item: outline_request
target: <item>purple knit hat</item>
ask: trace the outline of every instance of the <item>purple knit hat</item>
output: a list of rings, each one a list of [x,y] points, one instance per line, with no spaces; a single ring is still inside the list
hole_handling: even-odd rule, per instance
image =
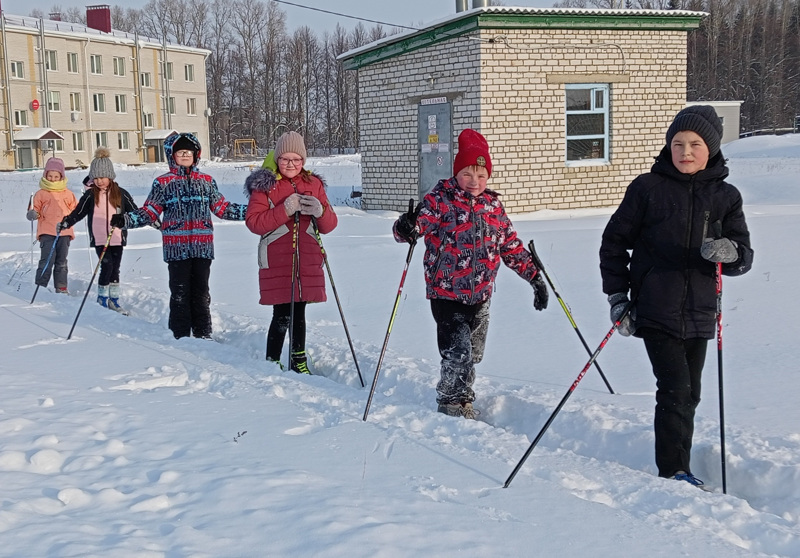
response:
[[[62,159],[54,157],[51,157],[46,163],[44,170],[45,177],[48,171],[57,171],[60,173],[62,181],[65,177],[65,165]]]

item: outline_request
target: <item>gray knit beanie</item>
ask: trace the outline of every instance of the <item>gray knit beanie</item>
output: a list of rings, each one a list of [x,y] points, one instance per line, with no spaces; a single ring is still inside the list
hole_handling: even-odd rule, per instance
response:
[[[89,176],[92,180],[96,178],[107,178],[114,180],[116,177],[112,162],[110,159],[110,153],[108,149],[104,147],[98,147],[94,154],[94,158],[90,165]]]
[[[668,148],[676,133],[683,131],[692,131],[698,134],[705,142],[709,150],[709,157],[714,157],[720,150],[720,145],[723,132],[723,126],[714,108],[708,105],[693,105],[685,108],[678,113],[666,133],[666,141]]]
[[[275,149],[275,160],[285,153],[295,153],[301,156],[305,162],[307,157],[307,153],[303,138],[300,134],[294,131],[290,131],[283,134],[278,138]]]

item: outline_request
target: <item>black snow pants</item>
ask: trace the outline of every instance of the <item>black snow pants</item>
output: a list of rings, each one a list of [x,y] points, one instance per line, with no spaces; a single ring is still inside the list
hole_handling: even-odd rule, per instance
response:
[[[651,328],[642,328],[639,332],[643,339],[657,381],[656,402],[654,423],[655,441],[655,458],[659,476],[664,477],[671,477],[678,471],[684,471],[691,474],[690,460],[694,426],[695,411],[700,401],[702,369],[704,365],[708,340],[701,338],[681,339]]]
[[[437,341],[441,359],[441,378],[436,387],[438,404],[447,404],[471,402],[475,400],[475,394],[472,388],[475,378],[475,364],[479,364],[483,357],[489,322],[489,301],[475,305],[467,305],[456,301],[435,299],[431,299],[431,310],[437,325]]]
[[[169,285],[171,293],[170,304],[169,327],[176,339],[190,335],[201,338],[210,338],[212,331],[210,308],[211,299],[209,289],[210,268],[212,260],[203,258],[192,258],[184,260],[168,262],[169,278]]]

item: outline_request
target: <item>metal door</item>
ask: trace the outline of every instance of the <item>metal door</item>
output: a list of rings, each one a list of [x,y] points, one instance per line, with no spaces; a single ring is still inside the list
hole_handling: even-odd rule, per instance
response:
[[[23,143],[25,144],[18,145],[17,151],[18,153],[18,168],[25,169],[29,169],[34,168],[34,159],[32,146],[27,142]]]
[[[419,193],[420,199],[431,190],[442,179],[446,179],[452,177],[452,142],[451,105],[444,97],[435,99],[423,99],[419,106],[418,119],[419,167]]]

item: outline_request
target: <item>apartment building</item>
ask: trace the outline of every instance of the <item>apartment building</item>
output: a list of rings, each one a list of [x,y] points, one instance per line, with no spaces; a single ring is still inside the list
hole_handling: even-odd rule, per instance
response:
[[[54,155],[63,158],[68,168],[88,165],[97,146],[109,147],[114,162],[132,164],[163,161],[163,140],[176,131],[194,133],[206,147],[209,139],[205,62],[209,50],[182,46],[111,29],[109,5],[87,6],[87,26],[59,21],[56,13],[49,20],[0,14],[0,148],[0,171],[42,167],[47,158]]]

